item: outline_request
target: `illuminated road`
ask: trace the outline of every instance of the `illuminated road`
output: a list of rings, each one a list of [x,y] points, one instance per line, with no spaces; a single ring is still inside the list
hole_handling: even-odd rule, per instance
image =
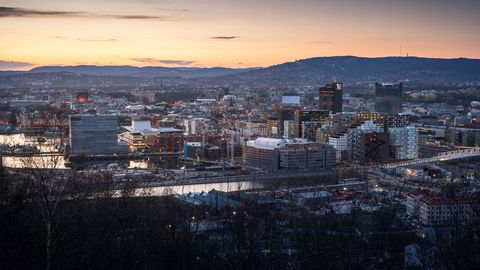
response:
[[[385,168],[394,168],[408,166],[423,164],[432,163],[436,162],[467,158],[480,157],[480,147],[474,147],[476,148],[471,148],[452,151],[444,152],[440,153],[436,156],[428,158],[423,158],[412,160],[403,161],[385,164],[382,166]]]

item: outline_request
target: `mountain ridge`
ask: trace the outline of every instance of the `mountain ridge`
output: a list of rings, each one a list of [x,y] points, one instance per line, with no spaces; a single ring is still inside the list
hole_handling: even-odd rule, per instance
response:
[[[434,83],[480,82],[480,59],[464,58],[432,58],[411,56],[407,57],[361,57],[346,56],[317,57],[307,58],[261,68],[239,68],[241,69],[218,67],[207,68],[197,67],[170,67],[154,66],[138,67],[125,65],[121,66],[103,66],[89,65],[67,66],[46,66],[34,68],[30,71],[0,71],[0,77],[4,79],[13,76],[35,75],[39,78],[48,74],[63,72],[80,75],[91,75],[99,77],[106,76],[116,78],[125,77],[150,78],[172,78],[187,79],[206,84],[229,85],[243,85],[259,87],[289,87],[321,85],[336,80],[350,83],[384,81],[410,81],[430,84]]]
[[[128,76],[151,77],[171,76],[188,77],[206,77],[226,75],[246,71],[252,70],[252,68],[243,68],[239,69],[220,67],[205,68],[199,67],[174,67],[152,66],[139,67],[127,65],[112,66],[112,65],[101,66],[97,65],[76,65],[74,66],[46,66],[36,67],[27,72],[31,73],[50,72],[69,72],[86,75],[113,76]]]

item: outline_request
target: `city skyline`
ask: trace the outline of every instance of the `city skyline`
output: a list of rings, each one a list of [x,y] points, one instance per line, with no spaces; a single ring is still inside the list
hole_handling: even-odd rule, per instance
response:
[[[268,66],[311,57],[323,56],[352,55],[370,57],[395,56],[403,55],[446,58],[480,58],[480,36],[476,34],[480,19],[475,13],[480,7],[480,2],[471,0],[451,1],[393,1],[363,0],[360,5],[353,5],[353,1],[308,0],[298,1],[230,1],[210,0],[201,2],[190,0],[174,1],[134,0],[70,1],[49,0],[40,2],[29,0],[19,2],[7,0],[0,3],[0,70],[28,70],[35,66],[52,65],[131,65],[135,66],[250,67]]]

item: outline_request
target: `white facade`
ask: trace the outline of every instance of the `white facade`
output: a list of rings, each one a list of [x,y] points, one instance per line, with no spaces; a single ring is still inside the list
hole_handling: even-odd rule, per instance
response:
[[[201,118],[194,118],[190,119],[186,119],[184,120],[185,132],[189,134],[201,134],[204,130],[208,128],[207,119]]]
[[[296,105],[300,105],[301,101],[300,100],[300,96],[296,95],[297,96],[291,96],[286,95],[282,96],[282,103],[285,104]]]
[[[284,138],[290,138],[294,137],[294,121],[292,120],[284,120]]]
[[[357,129],[365,132],[366,133],[371,133],[375,132],[379,133],[384,132],[384,128],[383,128],[376,123],[375,122],[374,120],[367,120],[359,126],[355,128]]]
[[[139,131],[146,130],[150,130],[152,129],[150,121],[134,121],[136,120],[132,121],[132,131]]]
[[[463,225],[470,224],[478,219],[478,208],[478,204],[473,204],[467,201],[456,201],[452,199],[434,198],[425,198],[419,201],[419,221],[426,226],[440,226]]]
[[[342,158],[342,153],[345,153],[345,151],[349,150],[349,145],[348,134],[346,133],[342,135],[337,137],[329,137],[328,142],[329,145],[333,146],[333,147],[336,151],[336,158],[337,162],[340,162]]]
[[[410,159],[414,159],[418,158],[418,132],[416,127],[402,127],[398,128],[392,128],[388,129],[390,142],[390,145],[394,147],[395,151],[395,159],[400,160]]]
[[[246,162],[249,166],[265,168],[271,170],[280,170],[325,169],[335,166],[335,155],[331,146],[311,142],[305,139],[280,139],[260,137],[254,140],[247,141],[246,148]]]

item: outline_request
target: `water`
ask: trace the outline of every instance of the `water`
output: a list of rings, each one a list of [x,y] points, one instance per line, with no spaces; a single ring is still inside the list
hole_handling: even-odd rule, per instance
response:
[[[294,187],[302,187],[316,185],[320,183],[326,183],[326,179],[318,177],[308,177],[276,179],[267,179],[257,180],[251,179],[247,176],[242,179],[235,179],[229,182],[213,183],[191,183],[183,185],[177,185],[154,187],[137,188],[135,191],[135,196],[160,196],[174,194],[174,193],[183,194],[202,192],[207,192],[213,189],[226,192],[265,189],[273,190]],[[61,169],[66,169],[64,156],[47,156],[37,157],[2,157],[3,166],[13,168],[33,168],[38,169],[42,168]],[[46,142],[39,146],[36,142],[36,137],[26,137],[22,134],[16,134],[14,135],[0,135],[0,144],[6,144],[11,146],[20,145],[36,145],[41,152],[50,152],[55,151],[54,143]],[[128,167],[140,169],[160,167],[172,167],[168,162],[153,162],[145,160],[138,160],[136,161],[126,161]],[[109,163],[115,163],[110,160]],[[117,195],[120,196],[120,190]],[[324,176],[328,177],[328,174]]]
[[[134,190],[134,196],[167,196],[173,194],[183,194],[205,192],[211,191],[213,189],[220,191],[229,192],[249,190],[256,189],[260,189],[264,187],[263,183],[257,182],[241,181],[243,182],[210,183],[204,184],[173,185],[175,186],[156,187],[138,188]],[[122,192],[118,191],[115,195],[120,196]]]
[[[160,187],[148,187],[135,189],[134,196],[166,196],[172,194],[183,194],[205,192],[211,191],[213,189],[226,192],[231,192],[251,190],[280,190],[293,188],[308,187],[323,185],[333,184],[333,175],[326,172],[323,177],[306,177],[260,180],[254,180],[254,176],[249,180],[234,181],[219,183],[190,184],[184,185],[176,185]],[[119,196],[120,192],[115,195]]]
[[[63,156],[36,156],[34,157],[2,157],[2,166],[10,168],[33,168],[66,169],[65,164],[65,160]],[[0,144],[3,144],[11,146],[19,146],[29,145],[36,146],[42,152],[52,152],[56,151],[55,148],[54,143],[49,143],[48,141],[42,144],[38,144],[35,140],[39,137],[28,137],[23,134],[14,134],[12,135],[0,135]]]

